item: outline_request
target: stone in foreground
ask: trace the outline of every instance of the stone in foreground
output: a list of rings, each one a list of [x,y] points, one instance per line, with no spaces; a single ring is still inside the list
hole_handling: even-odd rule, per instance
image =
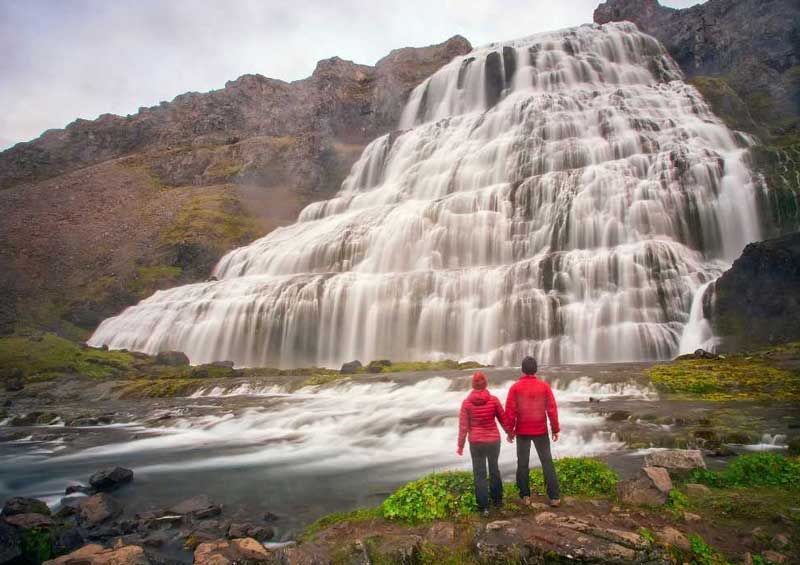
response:
[[[216,540],[200,544],[194,551],[194,565],[226,565],[245,562],[250,563],[264,563],[270,560],[270,552],[260,543],[256,540],[251,538],[240,538],[229,540]]]
[[[659,467],[644,467],[635,478],[618,483],[618,494],[621,501],[630,504],[643,504],[657,506],[665,504],[672,486],[671,480],[666,470]]]
[[[87,525],[94,526],[102,523],[121,514],[123,509],[121,505],[116,499],[105,493],[100,493],[92,496],[81,502],[79,507],[80,517]]]
[[[117,466],[117,467],[102,470],[95,473],[90,477],[89,482],[92,487],[99,491],[108,491],[116,489],[133,480],[133,471],[129,469]]]
[[[10,516],[18,514],[26,514],[33,513],[37,514],[50,515],[51,511],[45,503],[37,499],[21,497],[15,497],[7,500],[2,509],[1,516]]]
[[[49,561],[45,561],[43,565],[149,565],[150,563],[144,551],[140,546],[132,545],[122,546],[111,549],[106,549],[97,544],[90,544],[79,549],[71,553]]]
[[[705,469],[706,465],[700,450],[664,450],[646,454],[644,461],[644,465],[648,467],[662,467],[670,471],[680,472],[693,470],[698,468]]]

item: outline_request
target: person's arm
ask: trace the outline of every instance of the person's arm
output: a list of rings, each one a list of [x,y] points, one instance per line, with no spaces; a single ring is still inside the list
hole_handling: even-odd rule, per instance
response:
[[[504,431],[508,434],[510,434],[511,430],[508,425],[507,415],[499,399],[493,396],[493,400],[495,407],[495,417],[499,422]]]
[[[550,424],[551,430],[554,436],[554,440],[557,440],[557,437],[560,432],[557,404],[551,389],[548,385],[547,388],[546,411]]]
[[[469,426],[469,416],[466,402],[462,402],[459,417],[459,428],[458,443],[457,454],[462,456]]]
[[[508,433],[508,437],[509,441],[513,441],[516,428],[517,413],[515,385],[513,384],[508,393],[507,397],[505,410],[506,414],[506,429]]]

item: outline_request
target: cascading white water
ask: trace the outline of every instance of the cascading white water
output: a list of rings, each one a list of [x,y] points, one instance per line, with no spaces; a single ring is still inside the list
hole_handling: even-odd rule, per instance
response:
[[[152,353],[169,348],[185,351],[194,363],[230,359],[240,366],[335,366],[352,359],[475,358],[497,364],[516,363],[522,355],[535,354],[545,363],[663,359],[677,354],[696,289],[719,275],[748,241],[759,239],[753,185],[741,157],[746,139],[729,131],[711,112],[695,88],[682,82],[680,72],[659,43],[626,22],[576,28],[483,47],[446,65],[413,92],[402,116],[401,131],[377,139],[367,147],[335,198],[307,206],[296,223],[224,256],[214,271],[219,280],[162,291],[102,323],[89,343]]]

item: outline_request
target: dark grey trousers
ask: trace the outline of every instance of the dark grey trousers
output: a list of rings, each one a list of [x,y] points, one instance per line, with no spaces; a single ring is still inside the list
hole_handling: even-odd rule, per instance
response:
[[[560,489],[552,458],[550,447],[550,440],[548,434],[531,436],[522,435],[516,436],[517,458],[516,484],[521,498],[530,495],[529,459],[531,442],[533,442],[542,467],[548,498],[552,500],[560,498]]]
[[[470,443],[470,451],[472,460],[476,499],[479,510],[486,510],[489,506],[489,495],[496,506],[502,506],[502,482],[498,462],[501,445],[500,441],[490,443]],[[487,488],[487,463],[489,472],[488,489]]]

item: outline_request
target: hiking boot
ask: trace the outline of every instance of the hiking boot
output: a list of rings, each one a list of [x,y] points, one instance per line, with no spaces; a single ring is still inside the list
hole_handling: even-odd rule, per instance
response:
[[[556,508],[560,506],[561,504],[561,500],[559,499],[552,499],[551,501],[550,499],[549,505],[554,508]]]
[[[530,496],[526,496],[521,499],[523,505],[527,506],[531,506],[530,505],[532,501]]]
[[[481,516],[485,518],[488,518],[490,514],[489,510],[487,509],[485,509],[481,511]]]

